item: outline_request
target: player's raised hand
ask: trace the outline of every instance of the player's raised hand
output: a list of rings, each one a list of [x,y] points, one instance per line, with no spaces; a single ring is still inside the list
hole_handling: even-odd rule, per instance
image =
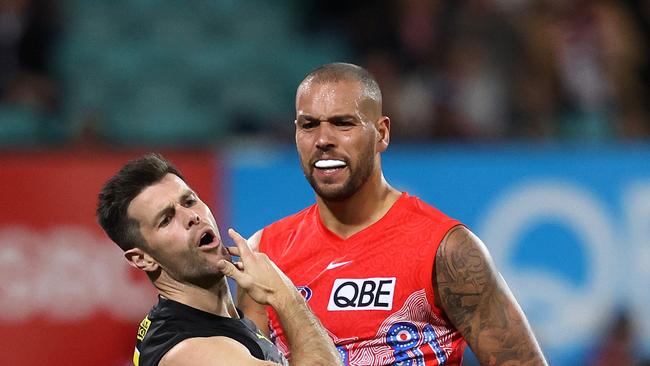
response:
[[[243,237],[233,229],[229,229],[228,233],[237,246],[227,248],[231,255],[239,256],[242,261],[235,265],[225,260],[221,260],[218,264],[218,268],[223,274],[231,278],[237,283],[239,287],[245,289],[251,298],[260,304],[271,305],[280,303],[288,296],[293,296],[298,293],[294,285],[265,254],[252,251]]]

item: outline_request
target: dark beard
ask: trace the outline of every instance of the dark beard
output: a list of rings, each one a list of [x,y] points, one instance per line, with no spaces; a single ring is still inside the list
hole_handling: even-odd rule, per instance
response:
[[[223,279],[224,275],[215,267],[207,261],[203,260],[198,256],[192,256],[182,269],[176,271],[174,267],[168,267],[167,270],[170,276],[182,283],[188,283],[203,288],[211,288]],[[223,258],[232,262],[232,260],[229,255]]]
[[[199,287],[205,289],[213,287],[224,278],[224,275],[220,273],[211,273],[209,274],[205,273],[201,275],[193,276],[186,277],[186,281]]]
[[[313,176],[313,167],[303,167],[304,174],[312,188],[320,198],[326,201],[338,202],[346,200],[353,196],[367,181],[371,175],[374,169],[374,144],[371,139],[368,144],[359,157],[358,164],[358,170],[348,163],[348,169],[350,169],[350,176],[340,189],[336,190],[329,190],[318,185]]]

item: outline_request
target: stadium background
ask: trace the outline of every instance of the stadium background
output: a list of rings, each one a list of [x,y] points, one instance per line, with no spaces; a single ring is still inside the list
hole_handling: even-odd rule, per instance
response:
[[[231,225],[247,234],[314,201],[300,170],[292,144],[293,91],[306,72],[325,62],[348,61],[363,65],[376,75],[384,93],[385,111],[393,120],[391,147],[383,157],[387,180],[464,221],[482,237],[527,314],[551,365],[632,365],[650,357],[650,121],[648,117],[648,40],[650,8],[646,1],[580,0],[563,1],[523,0],[263,1],[43,0],[1,0],[0,7],[0,365],[128,365],[138,323],[155,298],[144,276],[129,270],[118,248],[104,237],[94,221],[94,204],[101,183],[127,160],[149,150],[160,151],[177,163],[204,199],[211,203],[222,230]]]

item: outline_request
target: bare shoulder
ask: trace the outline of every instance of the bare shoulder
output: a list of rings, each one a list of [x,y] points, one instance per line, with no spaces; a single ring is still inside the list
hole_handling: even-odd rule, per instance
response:
[[[263,233],[263,229],[261,229],[256,232],[249,238],[248,237],[247,242],[250,248],[254,251],[258,252],[259,250],[259,244]]]
[[[436,289],[436,303],[444,310],[446,315],[463,336],[482,364],[546,365],[546,361],[524,314],[495,265],[486,247],[479,238],[463,226],[456,226],[448,233],[441,243],[436,256],[434,285]]]
[[[231,338],[219,336],[213,337],[196,337],[186,339],[176,345],[166,353],[158,365],[163,366],[221,366],[232,365],[257,366],[265,366],[278,365],[272,362],[259,360],[253,357],[245,346]]]

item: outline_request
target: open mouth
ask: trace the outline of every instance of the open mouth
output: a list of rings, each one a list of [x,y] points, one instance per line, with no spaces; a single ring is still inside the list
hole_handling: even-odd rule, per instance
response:
[[[214,234],[208,231],[209,232],[205,232],[201,237],[199,241],[199,247],[206,246],[211,244],[214,242],[215,236]]]

